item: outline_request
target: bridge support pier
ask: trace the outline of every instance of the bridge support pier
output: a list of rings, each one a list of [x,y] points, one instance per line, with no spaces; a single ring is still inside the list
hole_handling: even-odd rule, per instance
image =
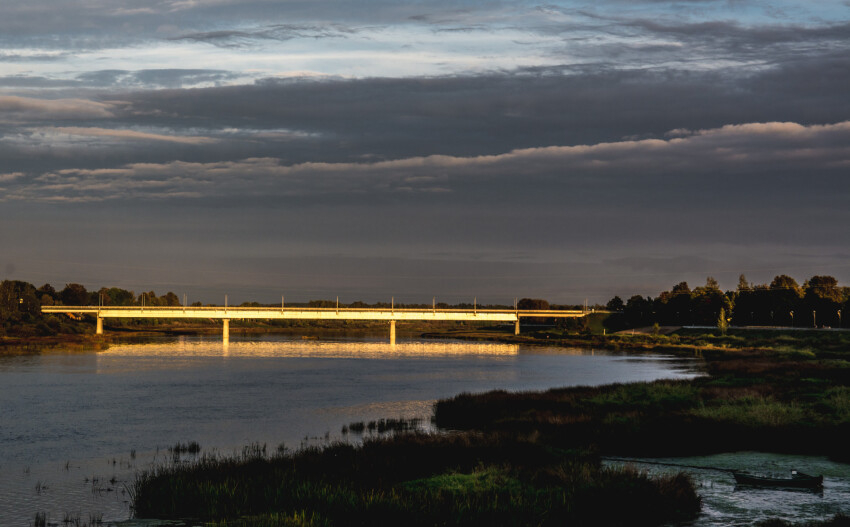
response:
[[[96,334],[98,335],[102,335],[103,333],[103,318],[97,315],[96,320]]]
[[[520,321],[518,317],[515,323],[514,334],[515,335],[519,335],[520,333]]]
[[[229,319],[223,319],[223,332],[222,334],[223,342],[228,343],[229,341]]]
[[[390,343],[391,345],[395,345],[396,341],[396,321],[391,319],[390,324],[390,331],[389,335]]]

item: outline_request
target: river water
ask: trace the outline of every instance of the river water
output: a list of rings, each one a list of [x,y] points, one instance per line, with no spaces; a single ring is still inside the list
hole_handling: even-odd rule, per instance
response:
[[[33,355],[0,357],[0,526],[31,526],[36,513],[46,513],[50,523],[89,524],[101,519],[104,524],[130,524],[128,487],[135,471],[170,458],[169,446],[196,440],[205,451],[234,452],[251,443],[264,443],[272,450],[347,438],[340,433],[344,424],[387,417],[430,418],[433,401],[465,391],[546,389],[551,387],[692,377],[699,374],[696,362],[661,356],[631,356],[596,351],[471,342],[400,340],[394,347],[382,339],[305,340],[269,335],[233,338],[227,346],[217,338],[185,337],[116,345],[102,352],[52,352]]]

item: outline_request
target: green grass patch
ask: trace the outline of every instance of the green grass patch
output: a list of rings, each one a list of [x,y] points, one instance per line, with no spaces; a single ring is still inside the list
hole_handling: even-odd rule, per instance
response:
[[[299,511],[291,514],[270,513],[235,519],[205,522],[203,527],[329,527],[333,524],[319,514],[303,511]]]
[[[516,478],[509,475],[506,471],[493,467],[486,467],[468,474],[460,473],[450,473],[437,475],[426,478],[409,481],[402,484],[401,488],[410,491],[433,491],[452,492],[461,494],[466,493],[475,493],[501,491],[505,490],[519,492],[522,487],[521,482]]]
[[[777,401],[766,397],[742,397],[731,401],[725,401],[721,404],[699,407],[691,411],[693,415],[706,419],[756,428],[773,427],[785,427],[799,424],[808,418],[806,409],[794,402],[789,403]]]
[[[635,410],[649,412],[673,411],[693,407],[700,402],[699,389],[690,383],[655,382],[653,383],[636,383],[612,386],[613,387],[587,399],[586,404],[608,412]]]
[[[826,407],[826,412],[830,413],[837,423],[850,423],[850,387],[841,386],[832,388],[826,391],[823,401]]]

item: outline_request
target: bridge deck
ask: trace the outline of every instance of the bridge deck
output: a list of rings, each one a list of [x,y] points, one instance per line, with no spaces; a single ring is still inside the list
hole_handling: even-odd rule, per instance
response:
[[[205,307],[123,306],[42,306],[42,313],[82,313],[95,315],[99,318],[156,318],[209,319],[275,319],[328,320],[383,320],[387,321],[422,320],[469,321],[516,321],[520,318],[534,317],[555,318],[575,318],[585,316],[586,312],[579,310],[505,310],[479,309],[421,309],[357,308],[247,307],[234,307],[212,306]]]

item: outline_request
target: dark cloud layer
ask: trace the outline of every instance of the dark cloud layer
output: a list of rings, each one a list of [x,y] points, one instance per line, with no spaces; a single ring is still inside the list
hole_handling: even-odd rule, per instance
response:
[[[28,280],[176,290],[209,301],[224,293],[272,302],[282,290],[302,299],[341,294],[348,300],[439,296],[455,302],[470,297],[510,303],[514,296],[543,296],[559,302],[603,301],[614,294],[653,293],[683,279],[699,282],[710,273],[732,288],[740,272],[759,282],[785,271],[801,280],[822,272],[850,283],[847,255],[850,191],[850,48],[848,19],[829,5],[785,2],[768,11],[757,5],[721,1],[557,3],[460,2],[392,3],[230,1],[38,1],[7,6],[0,24],[4,76],[0,77],[0,240],[0,267]],[[428,75],[405,68],[404,59],[434,67]]]

